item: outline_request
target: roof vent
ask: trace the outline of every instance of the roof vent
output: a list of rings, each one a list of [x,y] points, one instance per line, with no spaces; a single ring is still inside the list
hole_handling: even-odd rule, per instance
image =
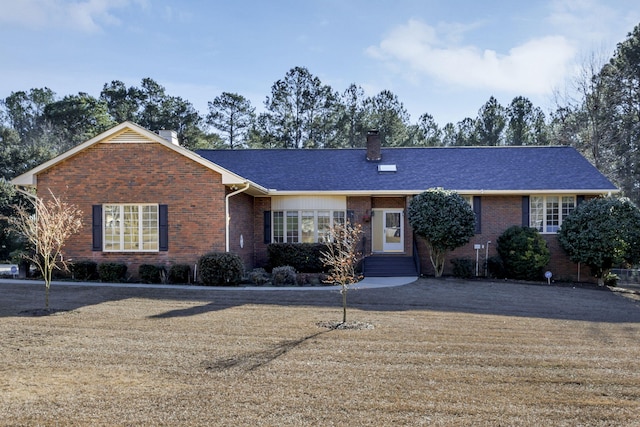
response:
[[[394,164],[380,164],[376,167],[378,168],[378,172],[397,172],[397,166]]]

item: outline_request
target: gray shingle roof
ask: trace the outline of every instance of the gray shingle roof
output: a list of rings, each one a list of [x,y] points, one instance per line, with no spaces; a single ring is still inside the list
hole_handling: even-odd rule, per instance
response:
[[[545,147],[462,147],[430,148],[383,148],[381,162],[366,162],[366,149],[328,149],[310,150],[306,149],[230,150],[197,150],[199,155],[253,182],[269,189],[306,192],[321,191],[422,191],[428,188],[437,187],[460,191],[556,191],[560,190],[615,191],[616,187],[572,147],[549,146]],[[398,172],[378,172],[377,164],[396,165]]]

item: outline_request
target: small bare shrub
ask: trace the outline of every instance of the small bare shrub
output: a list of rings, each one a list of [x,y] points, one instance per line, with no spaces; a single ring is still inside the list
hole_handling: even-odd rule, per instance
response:
[[[291,286],[296,284],[296,272],[294,268],[290,266],[281,266],[279,267],[275,267],[272,271],[272,281],[274,285],[279,286]]]
[[[248,273],[247,278],[252,284],[260,286],[268,283],[270,278],[268,273],[262,268],[256,268]]]

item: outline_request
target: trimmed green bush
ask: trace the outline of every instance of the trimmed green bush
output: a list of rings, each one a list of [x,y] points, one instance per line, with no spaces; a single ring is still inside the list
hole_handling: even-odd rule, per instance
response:
[[[89,260],[80,260],[72,263],[70,268],[72,273],[72,277],[77,280],[83,281],[87,281],[94,280],[98,279],[98,265],[96,262]]]
[[[560,245],[573,262],[589,266],[594,277],[598,278],[601,285],[612,267],[637,264],[640,260],[640,209],[628,198],[605,197],[595,198],[580,204],[576,208],[563,222],[557,236]]]
[[[122,263],[109,262],[105,262],[98,265],[98,271],[99,277],[102,282],[121,282],[125,281],[126,271],[127,273],[127,268],[126,264]]]
[[[283,266],[290,266],[299,272],[310,273],[325,272],[325,267],[321,260],[321,252],[326,249],[326,245],[318,243],[272,243],[267,246],[269,268],[273,268]]]
[[[212,252],[202,256],[198,262],[198,272],[201,284],[208,286],[234,286],[239,284],[242,280],[244,267],[241,259],[237,254],[222,252]]]
[[[467,279],[474,277],[475,262],[473,260],[466,258],[456,258],[451,260],[451,262],[453,265],[453,276],[455,277]]]
[[[448,252],[467,244],[474,235],[476,226],[474,211],[464,198],[455,192],[438,188],[432,188],[412,198],[407,211],[407,218],[416,235],[423,238],[429,252],[429,256],[437,277],[442,276],[445,264],[445,259]]]
[[[167,276],[168,283],[175,284],[182,284],[189,283],[190,279],[191,269],[189,265],[185,264],[175,264],[170,267]]]
[[[529,227],[513,226],[503,232],[503,233],[497,240],[497,250],[502,260],[506,277],[515,279],[530,280],[537,280],[543,278],[543,270],[550,260],[550,252],[546,242],[537,229]]]
[[[275,286],[291,286],[297,284],[296,277],[296,272],[294,268],[290,266],[281,266],[279,267],[275,267],[272,271],[272,281]]]
[[[162,283],[166,275],[164,267],[150,264],[143,264],[139,266],[138,272],[140,280],[145,283]]]

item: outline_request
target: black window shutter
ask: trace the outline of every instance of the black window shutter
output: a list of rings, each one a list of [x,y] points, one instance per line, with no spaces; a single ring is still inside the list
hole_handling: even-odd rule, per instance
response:
[[[265,244],[270,244],[271,242],[271,211],[265,211],[263,212],[264,224],[264,237],[263,239]]]
[[[159,251],[168,251],[168,215],[168,205],[159,205],[158,217],[159,221]]]
[[[482,231],[481,224],[481,196],[474,196],[473,199],[473,209],[475,216],[475,233],[479,235]]]
[[[352,225],[356,224],[355,223],[355,215],[354,210],[347,210],[347,221]]]
[[[523,196],[522,199],[522,226],[525,227],[529,227],[530,225],[529,196]]]
[[[92,205],[92,251],[102,251],[102,205]]]
[[[585,196],[583,195],[578,195],[576,198],[576,205],[578,206],[584,202],[585,200]]]

